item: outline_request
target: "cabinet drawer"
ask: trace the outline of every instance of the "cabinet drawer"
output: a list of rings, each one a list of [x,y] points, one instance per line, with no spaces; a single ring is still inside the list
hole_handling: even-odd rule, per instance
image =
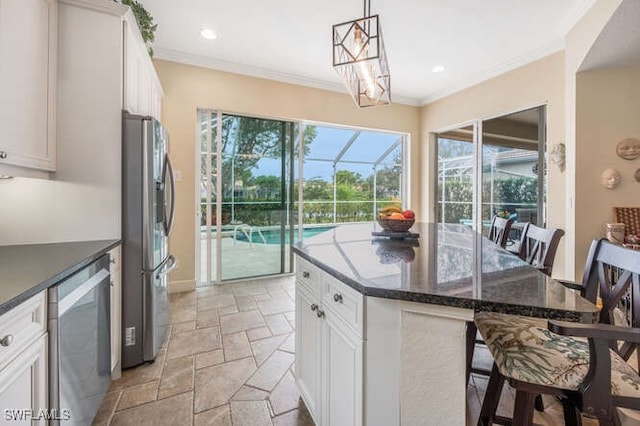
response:
[[[296,255],[296,277],[297,281],[302,283],[306,285],[313,294],[316,295],[319,293],[320,271],[318,268],[307,261]]]
[[[360,336],[363,334],[363,295],[345,284],[327,274],[323,274],[322,282],[322,305],[336,314]]]
[[[46,299],[45,292],[43,291],[0,317],[0,360],[0,370],[24,349],[46,331],[47,324],[46,309]]]

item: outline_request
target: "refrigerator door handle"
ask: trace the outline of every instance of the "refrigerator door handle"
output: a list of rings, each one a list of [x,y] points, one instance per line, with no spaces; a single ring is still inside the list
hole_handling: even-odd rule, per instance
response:
[[[160,265],[158,269],[158,273],[156,274],[156,278],[158,279],[169,274],[171,272],[176,269],[177,265],[177,261],[173,255],[169,255],[161,265]]]
[[[164,217],[164,226],[167,237],[172,230],[175,212],[175,184],[174,173],[172,165],[168,154],[165,154],[165,161],[163,175],[163,190],[165,191],[165,195],[162,197],[165,202],[167,198],[166,195],[167,187],[170,186],[170,210],[168,216],[165,212]],[[167,186],[167,173],[168,174],[169,181]]]

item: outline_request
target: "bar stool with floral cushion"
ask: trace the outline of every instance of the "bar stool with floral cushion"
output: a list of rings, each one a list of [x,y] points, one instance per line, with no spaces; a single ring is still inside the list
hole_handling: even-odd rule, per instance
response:
[[[580,412],[598,419],[601,425],[616,425],[616,406],[640,410],[640,377],[637,370],[626,362],[640,343],[640,253],[612,244],[605,240],[596,240],[591,245],[582,284],[573,286],[586,298],[596,304],[598,297],[603,301],[598,324],[581,324],[494,313],[477,313],[475,323],[494,359],[494,363],[478,423],[483,426],[495,423],[505,424],[509,420],[495,415],[504,381],[508,382],[517,391],[512,421],[513,425],[532,425],[534,401],[537,394],[554,395],[562,401],[566,425],[580,425]],[[630,290],[631,297],[628,301],[631,315],[630,326],[612,325],[617,307]]]

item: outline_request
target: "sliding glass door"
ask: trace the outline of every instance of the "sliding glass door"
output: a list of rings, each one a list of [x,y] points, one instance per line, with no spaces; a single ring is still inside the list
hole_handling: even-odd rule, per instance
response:
[[[207,260],[201,264],[199,282],[203,284],[292,272],[291,252],[289,242],[293,231],[292,220],[293,175],[292,170],[297,124],[290,122],[248,117],[222,113],[218,111],[202,110],[200,114],[201,145],[200,162],[201,177],[200,182],[200,260]]]
[[[486,232],[494,215],[515,219],[517,230],[520,223],[528,222],[540,225],[544,224],[545,181],[544,177],[545,131],[545,107],[540,107],[479,122],[436,135],[437,153],[437,195],[435,216],[438,223],[461,223]]]
[[[494,215],[510,218],[519,222],[529,222],[537,225],[542,223],[544,200],[544,108],[540,107],[484,121],[482,125],[482,218],[485,229]]]
[[[473,222],[474,178],[474,136],[473,125],[437,135],[437,159],[438,163],[437,174],[437,198],[436,221],[440,223],[461,223],[471,226]]]

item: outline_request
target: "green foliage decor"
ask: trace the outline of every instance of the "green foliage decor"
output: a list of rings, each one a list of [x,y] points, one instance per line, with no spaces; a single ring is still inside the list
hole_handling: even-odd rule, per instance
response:
[[[154,35],[158,25],[154,23],[153,18],[143,5],[137,1],[133,0],[115,0],[113,1],[130,7],[135,17],[142,37],[147,47],[150,57],[153,57],[153,50],[151,46],[155,39],[155,35]]]

